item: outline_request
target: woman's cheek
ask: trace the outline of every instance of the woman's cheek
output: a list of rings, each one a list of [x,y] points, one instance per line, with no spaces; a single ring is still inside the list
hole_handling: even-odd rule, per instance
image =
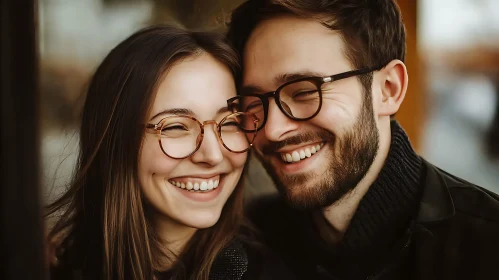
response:
[[[152,137],[147,137],[144,140],[139,158],[139,177],[146,177],[154,174],[159,175],[167,175],[174,169],[178,166],[179,160],[172,159],[166,156],[161,150],[158,143],[157,139],[152,139]]]
[[[238,154],[236,153],[232,153],[229,158],[234,169],[236,169],[244,167],[245,164],[248,157],[248,152],[244,153],[240,153]]]

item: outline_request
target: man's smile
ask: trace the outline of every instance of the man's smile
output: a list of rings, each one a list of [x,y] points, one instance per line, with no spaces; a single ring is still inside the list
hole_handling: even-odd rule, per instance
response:
[[[306,158],[309,158],[315,154],[323,147],[324,143],[325,142],[320,142],[322,143],[315,143],[292,150],[285,152],[280,152],[281,157],[283,161],[287,163],[291,163],[298,162]]]

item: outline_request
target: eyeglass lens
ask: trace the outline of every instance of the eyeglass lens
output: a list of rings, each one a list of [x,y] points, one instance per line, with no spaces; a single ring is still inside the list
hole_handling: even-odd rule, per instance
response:
[[[306,119],[314,115],[319,109],[321,103],[319,89],[317,85],[312,81],[300,81],[283,86],[279,91],[279,100],[277,100],[283,112],[290,117],[297,120]],[[241,108],[239,110],[243,112],[250,112],[256,115],[257,119],[264,120],[265,118],[265,110],[261,98],[254,96],[243,96],[240,97],[239,103]],[[259,125],[263,125],[262,121]]]
[[[177,117],[169,117],[164,120],[161,127],[160,142],[162,150],[169,156],[176,158],[183,158],[193,153],[201,144],[203,137],[202,128],[199,122],[188,117],[179,116]],[[256,130],[255,121],[255,117],[251,114],[237,113],[239,114],[233,114],[224,119],[219,125],[220,129],[220,138],[228,150],[235,152],[241,152],[247,150],[253,141],[251,135],[246,135],[243,129],[247,131]],[[205,127],[205,130],[211,128]]]

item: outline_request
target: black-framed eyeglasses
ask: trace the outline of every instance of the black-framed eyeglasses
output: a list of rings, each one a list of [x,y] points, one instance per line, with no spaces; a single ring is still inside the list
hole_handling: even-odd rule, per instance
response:
[[[218,123],[214,120],[209,120],[202,123],[192,116],[186,115],[180,115],[170,116],[162,119],[156,124],[146,124],[146,131],[157,134],[160,147],[164,154],[174,159],[181,159],[186,158],[192,155],[200,148],[204,135],[204,129],[206,125],[213,124],[220,143],[229,151],[235,153],[242,153],[247,151],[252,147],[258,126],[259,120],[252,112],[236,112],[225,117]]]
[[[366,68],[358,69],[324,77],[319,77],[315,76],[302,78],[287,82],[280,86],[274,91],[262,94],[248,93],[243,93],[227,100],[228,105],[233,111],[253,113],[260,120],[257,131],[264,127],[267,119],[269,103],[268,99],[273,98],[280,110],[288,117],[293,120],[300,121],[304,121],[312,119],[320,112],[322,105],[322,84],[329,83],[355,76],[367,74],[374,71],[380,70],[383,67]]]

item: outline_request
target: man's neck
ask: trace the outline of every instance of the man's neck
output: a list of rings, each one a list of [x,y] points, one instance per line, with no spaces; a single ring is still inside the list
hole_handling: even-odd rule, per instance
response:
[[[352,191],[346,195],[340,200],[322,209],[322,213],[317,213],[313,219],[316,224],[322,237],[331,243],[336,243],[340,241],[343,235],[347,230],[360,202],[367,192],[372,184],[374,183],[383,167],[389,151],[391,142],[390,126],[388,124],[388,129],[387,133],[380,133],[380,144],[378,152],[370,168],[364,177]]]

